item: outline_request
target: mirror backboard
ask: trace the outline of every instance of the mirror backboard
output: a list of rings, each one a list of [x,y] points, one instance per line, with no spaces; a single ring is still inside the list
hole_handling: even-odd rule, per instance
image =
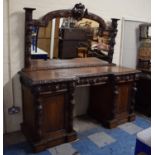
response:
[[[115,37],[117,33],[117,23],[118,19],[111,19],[110,24],[105,22],[102,18],[94,14],[87,11],[83,5],[80,3],[75,5],[73,9],[69,10],[59,10],[53,11],[48,13],[40,19],[36,20],[32,19],[32,14],[33,8],[25,8],[26,11],[25,16],[25,66],[29,66],[31,59],[67,59],[80,57],[81,58],[93,56],[96,56],[111,63],[114,50],[115,41]]]

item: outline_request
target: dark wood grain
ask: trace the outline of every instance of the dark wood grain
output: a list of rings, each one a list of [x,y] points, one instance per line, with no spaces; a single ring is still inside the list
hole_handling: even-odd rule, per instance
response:
[[[29,67],[31,64],[31,45],[32,29],[32,12],[36,9],[34,8],[24,8],[25,10],[25,50],[24,57],[25,55],[24,61],[25,59],[24,65],[25,67]]]
[[[88,111],[90,115],[94,117],[102,123],[105,127],[112,128],[124,122],[131,121],[135,119],[134,110],[134,106],[135,102],[134,98],[136,89],[136,82],[138,78],[139,71],[137,70],[122,67],[112,64],[112,60],[114,51],[115,39],[117,32],[117,23],[118,19],[112,19],[111,27],[108,27],[103,19],[97,15],[91,13],[80,3],[75,5],[73,9],[67,10],[60,10],[49,12],[39,20],[32,19],[32,14],[33,8],[25,8],[26,12],[25,25],[25,65],[22,71],[20,71],[20,78],[22,86],[23,112],[23,122],[21,125],[22,131],[32,146],[34,152],[38,152],[50,147],[75,140],[77,137],[76,133],[73,129],[73,116],[75,88],[80,87],[90,86],[90,102]],[[52,19],[57,17],[72,17],[78,20],[85,18],[91,19],[97,21],[99,24],[99,35],[109,35],[110,39],[108,43],[110,44],[110,49],[106,59],[108,62],[95,58],[79,58],[67,60],[30,60],[31,48],[31,32],[32,26],[43,27],[47,26],[48,22]]]
[[[93,20],[99,23],[99,27],[98,34],[101,38],[107,31],[109,34],[110,39],[109,42],[110,49],[109,47],[108,55],[105,57],[101,56],[103,60],[107,61],[110,63],[112,63],[113,54],[114,52],[115,38],[117,34],[117,23],[119,19],[112,18],[111,21],[111,26],[107,25],[103,18],[95,14],[88,12],[88,11],[83,4],[79,3],[74,5],[73,9],[69,9],[63,10],[65,9],[60,10],[56,10],[49,12],[41,18],[39,19],[33,19],[32,16],[33,15],[32,13],[35,8],[24,8],[25,10],[25,61],[24,68],[29,68],[31,65],[31,46],[32,32],[32,28],[33,26],[39,29],[39,27],[46,27],[51,20],[55,18],[59,18],[63,17],[66,18],[71,17],[77,20],[81,20],[83,18]]]
[[[31,71],[27,72],[21,72],[21,75],[29,80],[31,80],[31,84],[43,84],[56,82],[67,81],[77,79],[84,77],[99,76],[112,75],[110,74],[117,76],[117,80],[122,81],[134,80],[135,77],[134,76],[135,73],[139,73],[139,71],[133,69],[121,67],[115,66],[98,66],[94,67],[86,67],[72,68],[66,69],[48,70]],[[128,76],[123,76],[123,75],[127,75]]]
[[[52,146],[62,143],[71,141],[77,139],[76,134],[73,128],[73,119],[74,97],[74,92],[76,87],[91,86],[90,106],[89,110],[89,114],[97,119],[102,122],[105,127],[112,128],[124,122],[134,120],[135,117],[134,112],[134,92],[135,86],[134,84],[137,79],[139,72],[138,70],[116,66],[111,65],[107,66],[101,63],[98,65],[91,67],[87,63],[88,67],[83,66],[82,68],[76,60],[71,60],[71,68],[58,69],[54,68],[50,69],[26,70],[20,72],[20,76],[23,87],[27,87],[28,91],[23,91],[23,103],[24,113],[22,129],[26,136],[32,141],[35,151],[39,151]],[[34,120],[30,120],[28,115],[29,107],[32,112],[32,118],[35,116]],[[28,101],[27,102],[25,96],[31,96],[31,102]],[[30,131],[28,130],[30,127],[34,128]],[[33,131],[35,133],[33,136]]]
[[[74,19],[79,20],[83,18],[91,19],[99,23],[99,35],[102,36],[103,34],[104,29],[106,29],[106,25],[104,20],[100,17],[99,16],[92,13],[89,13],[87,9],[85,9],[85,6],[80,3],[78,4],[76,4],[73,9],[60,10],[52,11],[43,16],[41,19],[36,20],[32,19],[32,13],[35,8],[24,8],[25,10],[25,62],[24,67],[26,68],[30,66],[31,64],[31,46],[32,30],[32,26],[39,27],[44,27],[48,25],[49,21],[55,18],[59,18],[64,17],[64,18],[71,17],[76,18]]]
[[[110,64],[107,62],[94,57],[90,57],[88,58],[80,58],[68,59],[70,60],[66,59],[62,60],[61,59],[45,60],[32,60],[31,62],[31,66],[27,68],[26,68],[23,70],[30,71],[41,70],[58,69],[66,69],[71,68],[88,67],[99,66],[103,66],[116,65],[114,64]]]

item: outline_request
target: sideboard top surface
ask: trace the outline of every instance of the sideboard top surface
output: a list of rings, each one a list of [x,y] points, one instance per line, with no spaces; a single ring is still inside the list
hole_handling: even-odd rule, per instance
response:
[[[27,70],[35,71],[36,70],[41,70],[56,69],[71,68],[88,67],[101,66],[114,65],[102,60],[95,57],[90,57],[88,58],[82,58],[66,59],[60,59],[44,60],[33,60],[31,61],[31,65]]]
[[[76,68],[60,69],[50,70],[52,69],[46,70],[40,70],[24,72],[21,72],[21,76],[22,76],[30,80],[31,80],[32,84],[48,83],[57,82],[62,82],[67,81],[76,80],[79,78],[91,77],[96,76],[100,76],[113,75],[118,76],[116,75],[121,75],[134,74],[139,73],[139,71],[134,69],[127,68],[118,66],[98,66],[94,67],[82,67]]]

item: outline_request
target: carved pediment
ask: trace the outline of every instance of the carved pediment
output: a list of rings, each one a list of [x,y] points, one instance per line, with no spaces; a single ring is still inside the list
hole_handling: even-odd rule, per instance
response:
[[[87,14],[87,9],[85,9],[85,6],[83,4],[79,3],[77,4],[75,4],[74,8],[72,10],[72,14],[73,18],[79,21],[80,20]]]

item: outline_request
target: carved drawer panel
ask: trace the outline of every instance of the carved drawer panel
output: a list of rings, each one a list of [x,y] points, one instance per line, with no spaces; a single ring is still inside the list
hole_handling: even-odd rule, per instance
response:
[[[107,83],[109,78],[107,77],[109,76],[96,76],[98,77],[94,77],[80,78],[77,82],[77,86],[86,86],[95,85]]]
[[[67,91],[67,84],[65,83],[52,83],[54,84],[39,85],[33,87],[32,90],[38,94],[41,95],[46,95],[51,94],[56,92],[60,92]]]

